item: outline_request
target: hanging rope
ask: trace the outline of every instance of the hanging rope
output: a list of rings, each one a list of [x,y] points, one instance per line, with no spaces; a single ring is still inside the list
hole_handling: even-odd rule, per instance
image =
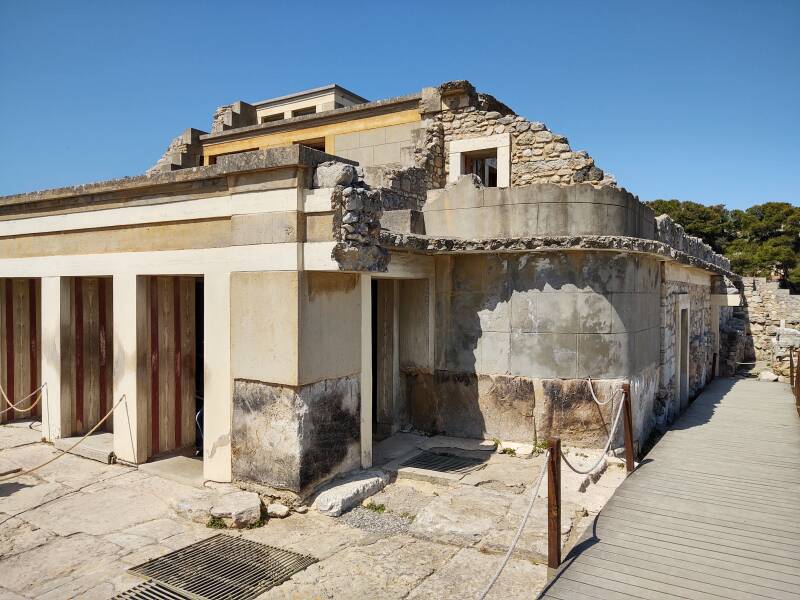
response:
[[[547,450],[544,456],[544,463],[535,484],[532,489],[532,495],[526,511],[524,515],[508,550],[492,579],[477,600],[484,600],[501,575],[511,556],[520,538],[536,499],[538,495],[538,492],[547,469],[551,450]]]
[[[127,397],[124,393],[120,398],[98,423],[81,438],[66,450],[45,462],[37,466],[30,469],[2,477],[0,477],[0,482],[5,481],[33,473],[69,453],[76,447],[84,441],[104,423],[122,401]]]
[[[588,387],[592,397],[595,403],[599,406],[604,406],[612,402],[618,393],[622,391],[622,388],[617,388],[612,394],[609,399],[603,402],[600,401],[595,394],[591,378],[587,378]]]
[[[612,429],[610,433],[606,444],[598,460],[591,468],[584,470],[578,468],[571,464],[562,452],[561,457],[564,462],[570,469],[576,473],[584,475],[592,473],[602,462],[606,458],[606,454],[609,450],[613,440],[622,413],[622,409],[626,400],[623,397],[623,401],[618,406],[616,415],[614,419]]]
[[[36,401],[29,406],[23,409],[17,408],[21,403],[38,393],[42,392],[47,385],[46,381],[38,388],[19,400],[15,403],[12,403],[7,396],[5,391],[1,385],[0,388],[0,394],[8,407],[0,411],[0,416],[12,410],[19,412],[27,412],[33,409],[42,400],[42,395],[40,394]]]

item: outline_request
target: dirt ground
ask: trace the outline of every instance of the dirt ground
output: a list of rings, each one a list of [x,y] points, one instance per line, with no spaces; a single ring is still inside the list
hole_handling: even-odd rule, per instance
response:
[[[367,502],[368,508],[359,507],[335,519],[311,510],[282,519],[270,519],[263,527],[226,533],[314,556],[319,561],[260,597],[273,599],[394,598],[475,598],[494,573],[528,503],[532,486],[542,463],[541,456],[527,459],[493,453],[485,465],[456,482],[399,478]],[[142,581],[127,569],[220,532],[178,517],[172,508],[177,500],[207,492],[122,465],[106,465],[68,454],[35,474],[0,483],[0,600],[87,598],[106,599]],[[544,563],[546,490],[544,485],[514,556],[490,594],[489,598],[530,598],[545,585],[547,571]],[[563,540],[570,545],[623,479],[625,470],[611,463],[596,482],[587,484],[585,478],[563,471],[564,501]],[[35,426],[0,426],[0,472],[35,466],[60,453],[41,441]],[[589,461],[593,456],[573,451],[574,461]]]

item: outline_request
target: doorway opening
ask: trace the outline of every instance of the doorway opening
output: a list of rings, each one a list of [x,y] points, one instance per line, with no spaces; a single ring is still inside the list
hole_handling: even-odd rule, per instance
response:
[[[680,312],[678,343],[679,351],[679,384],[678,388],[680,407],[682,411],[688,405],[689,395],[688,366],[689,355],[688,332],[689,309],[683,307]]]
[[[113,403],[113,283],[111,277],[70,277],[65,280],[62,290],[61,323],[61,389],[63,410],[68,411],[64,418],[67,436],[82,436],[96,426],[109,411]],[[113,419],[109,418],[98,428],[98,433],[113,431]]]
[[[394,402],[394,339],[395,335],[394,324],[394,281],[388,280],[372,279],[371,305],[372,335],[372,424],[373,440],[380,441],[391,435],[394,422],[392,411]]]
[[[145,403],[147,418],[147,454],[150,458],[163,455],[195,456],[198,439],[202,441],[203,371],[203,278],[191,276],[147,276],[144,285],[144,303],[139,321],[139,401]]]
[[[39,279],[25,278],[1,278],[0,283],[0,385],[9,401],[21,410],[11,410],[5,400],[0,400],[0,423],[18,420],[28,420],[40,417],[42,408],[41,393],[35,392],[41,385],[41,354],[39,350],[41,346],[41,288]]]

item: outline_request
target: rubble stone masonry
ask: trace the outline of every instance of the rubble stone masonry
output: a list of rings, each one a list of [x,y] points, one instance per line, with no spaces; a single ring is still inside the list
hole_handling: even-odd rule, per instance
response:
[[[748,360],[768,361],[777,375],[787,376],[789,372],[788,348],[796,334],[792,330],[800,330],[800,296],[790,294],[789,290],[780,288],[778,282],[768,282],[764,277],[742,277],[746,305],[747,325],[746,355]],[[781,329],[782,321],[786,328]]]

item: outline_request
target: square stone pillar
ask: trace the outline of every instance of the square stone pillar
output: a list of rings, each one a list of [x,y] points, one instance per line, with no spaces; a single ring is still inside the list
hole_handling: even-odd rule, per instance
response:
[[[113,275],[113,388],[112,407],[125,395],[125,400],[114,409],[113,419],[114,441],[114,451],[118,459],[130,463],[138,464],[146,462],[148,455],[147,407],[145,402],[139,402],[138,363],[138,338],[144,334],[147,322],[144,313],[146,305],[146,292],[145,279],[132,274]]]
[[[204,380],[203,439],[204,479],[219,482],[230,482],[232,474],[231,437],[233,387],[231,369],[231,320],[230,273],[215,273],[204,276]]]
[[[41,383],[46,385],[42,402],[42,434],[49,441],[70,435],[70,407],[63,404],[66,400],[61,393],[61,332],[65,303],[68,308],[69,296],[68,279],[61,277],[43,277],[41,281],[41,359],[42,368]]]

